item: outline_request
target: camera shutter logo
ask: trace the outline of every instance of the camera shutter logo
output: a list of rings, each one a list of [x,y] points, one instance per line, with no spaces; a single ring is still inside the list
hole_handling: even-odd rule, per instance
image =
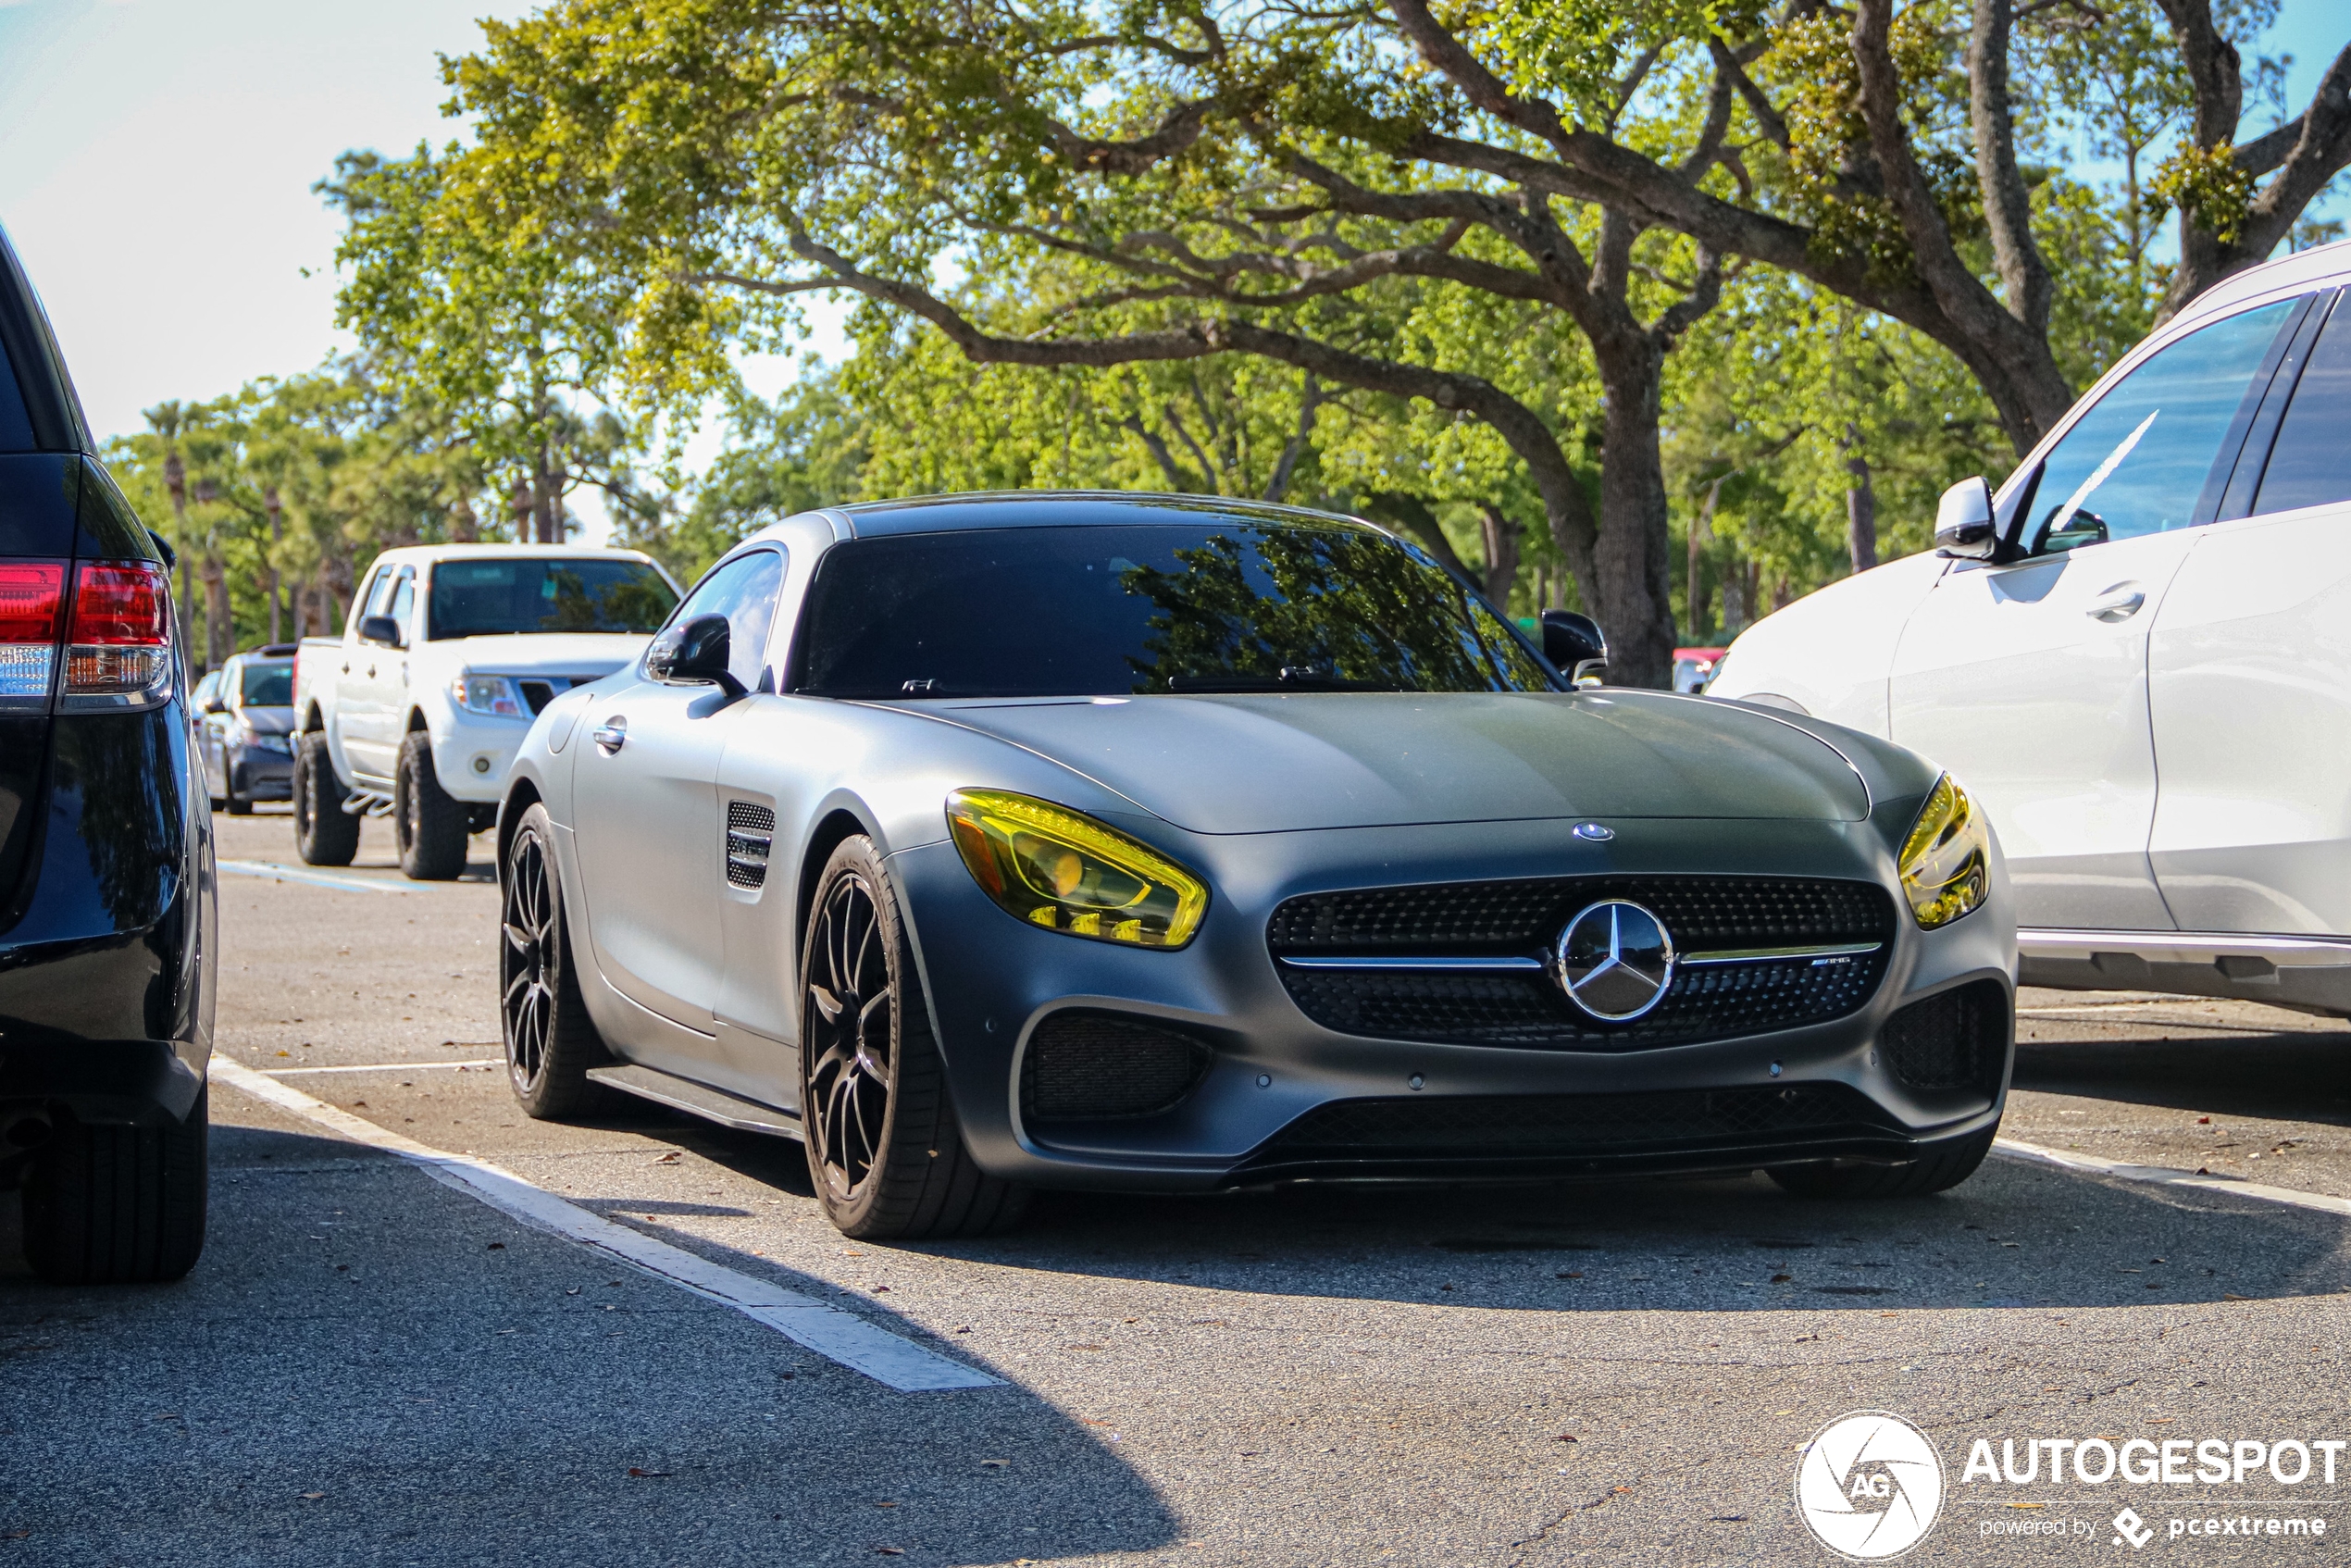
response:
[[[1941,1462],[1930,1439],[1903,1418],[1883,1412],[1860,1411],[1839,1417],[1819,1432],[1805,1450],[1796,1477],[1797,1510],[1816,1537],[1834,1551],[1859,1562],[1897,1557],[1926,1537],[1939,1512],[1944,1483]]]

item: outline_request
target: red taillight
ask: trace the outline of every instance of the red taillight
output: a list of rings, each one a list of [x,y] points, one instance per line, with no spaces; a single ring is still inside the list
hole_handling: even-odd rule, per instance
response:
[[[168,689],[170,678],[168,584],[161,566],[148,562],[113,561],[83,564],[77,575],[62,692],[68,706],[111,706],[161,695]]]
[[[82,565],[78,577],[70,642],[76,645],[156,646],[168,644],[168,590],[161,568],[146,562],[102,562]]]
[[[46,704],[57,641],[67,567],[60,562],[0,561],[0,706],[16,708]]]

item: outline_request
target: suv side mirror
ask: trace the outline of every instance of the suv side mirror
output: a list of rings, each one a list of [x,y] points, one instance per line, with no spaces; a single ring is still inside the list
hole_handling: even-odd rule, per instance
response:
[[[1988,481],[1979,475],[1954,485],[1944,492],[1939,501],[1934,541],[1937,554],[1947,558],[1992,560],[1997,547],[1997,529]]]
[[[1544,610],[1539,619],[1544,654],[1554,666],[1570,674],[1571,682],[1578,686],[1598,685],[1604,681],[1608,654],[1605,637],[1597,622],[1587,616],[1567,610]]]
[[[730,673],[731,628],[727,616],[714,613],[669,627],[656,637],[646,653],[644,667],[648,679],[676,685],[715,684],[730,698],[741,696],[747,689]]]
[[[205,699],[202,705],[202,711],[207,714],[218,714],[228,711],[226,703],[220,695],[217,693]]]
[[[404,646],[404,641],[397,620],[389,616],[377,615],[366,616],[360,622],[358,635],[361,641],[396,649]]]

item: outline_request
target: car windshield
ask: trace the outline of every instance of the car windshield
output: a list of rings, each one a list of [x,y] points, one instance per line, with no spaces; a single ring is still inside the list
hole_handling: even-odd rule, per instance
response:
[[[241,704],[251,707],[291,707],[292,703],[292,667],[291,662],[247,664],[242,667]]]
[[[1361,691],[1472,691],[1554,690],[1549,672],[1481,601],[1420,551],[1366,528],[1218,519],[1182,524],[1014,528],[877,537],[838,543],[822,557],[804,625],[802,692],[858,698]]]
[[[501,557],[441,562],[432,568],[428,632],[431,640],[544,632],[651,632],[659,628],[677,603],[677,593],[651,566],[634,561]]]

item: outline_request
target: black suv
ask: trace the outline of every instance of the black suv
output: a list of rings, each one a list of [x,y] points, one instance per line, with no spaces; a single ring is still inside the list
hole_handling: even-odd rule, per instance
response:
[[[202,1251],[206,1197],[207,1068],[213,1024],[218,913],[210,817],[170,600],[168,558],[102,467],[47,321],[5,234],[0,232],[0,1189],[22,1187],[26,1254],[39,1275],[59,1283],[116,1283],[178,1278]]]

